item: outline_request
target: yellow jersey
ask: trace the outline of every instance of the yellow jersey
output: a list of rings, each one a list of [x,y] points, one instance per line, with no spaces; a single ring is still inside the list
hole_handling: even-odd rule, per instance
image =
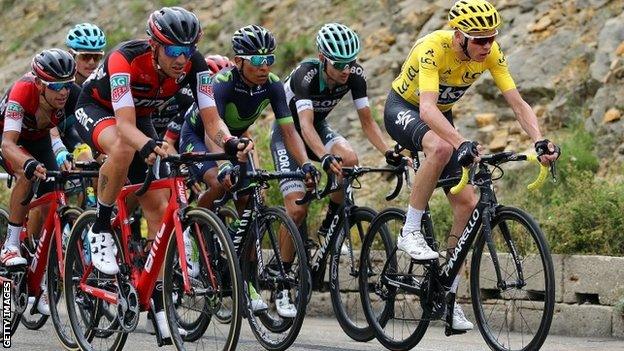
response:
[[[484,71],[489,70],[498,88],[503,92],[517,88],[508,70],[507,61],[499,45],[494,41],[490,52],[483,62],[479,62],[471,60],[463,61],[458,58],[451,45],[454,31],[450,30],[437,30],[416,41],[402,67],[401,72],[392,84],[392,88],[407,101],[415,105],[419,104],[419,92],[439,92],[437,107],[443,112],[450,110],[455,102],[459,100],[465,92],[477,79]]]

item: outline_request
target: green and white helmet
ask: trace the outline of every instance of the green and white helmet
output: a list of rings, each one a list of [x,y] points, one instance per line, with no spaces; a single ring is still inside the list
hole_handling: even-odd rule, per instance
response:
[[[316,38],[317,46],[320,52],[326,57],[333,61],[351,61],[356,58],[360,51],[360,41],[358,35],[348,27],[339,23],[329,23],[324,25],[319,31]]]

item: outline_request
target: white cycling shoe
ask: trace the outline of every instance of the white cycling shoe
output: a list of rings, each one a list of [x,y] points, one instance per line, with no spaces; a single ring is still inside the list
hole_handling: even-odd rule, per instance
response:
[[[155,313],[156,318],[156,322],[162,339],[170,338],[171,337],[167,323],[165,314],[165,310]],[[146,332],[155,336],[155,332],[153,326],[153,322],[147,319],[146,324]],[[186,336],[188,332],[184,329],[178,327],[178,331],[181,336]]]
[[[292,303],[290,299],[288,290],[283,290],[278,293],[275,302],[276,308],[278,315],[284,318],[294,318],[297,313],[296,307]]]
[[[88,232],[88,237],[91,254],[91,261],[94,267],[99,271],[108,275],[115,275],[120,271],[116,259],[117,248],[113,239],[112,234],[108,232],[94,233],[91,228]]]
[[[459,304],[455,303],[454,308],[452,322],[452,329],[457,330],[463,331],[472,330],[474,327],[473,323],[467,320],[463,311]]]
[[[408,253],[412,259],[422,261],[427,260],[431,260],[439,258],[439,253],[431,249],[427,244],[424,238],[422,233],[419,231],[414,231],[405,235],[401,234],[398,237],[397,242],[397,246],[398,250]]]

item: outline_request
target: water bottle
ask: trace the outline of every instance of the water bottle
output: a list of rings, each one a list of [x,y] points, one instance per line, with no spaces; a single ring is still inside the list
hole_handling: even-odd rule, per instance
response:
[[[93,208],[96,207],[97,203],[97,199],[95,195],[94,188],[90,186],[89,186],[87,187],[86,188],[86,206],[89,207]]]
[[[65,223],[65,224],[62,231],[62,244],[63,250],[65,250],[67,246],[67,243],[69,239],[71,232],[71,228],[69,223]]]

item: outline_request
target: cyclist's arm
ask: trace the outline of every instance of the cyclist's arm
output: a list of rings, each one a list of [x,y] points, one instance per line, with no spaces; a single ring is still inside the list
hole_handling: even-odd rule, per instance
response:
[[[379,126],[373,118],[371,112],[370,107],[367,106],[357,110],[360,122],[363,130],[369,141],[383,154],[389,149],[388,145],[383,138],[383,135]]]
[[[305,145],[299,134],[296,130],[294,122],[289,123],[280,124],[280,129],[287,149],[295,158],[299,165],[303,165],[305,163],[309,161],[305,147]],[[317,133],[317,138],[320,140]],[[325,154],[324,151],[321,156]]]
[[[275,82],[270,86],[271,96],[271,105],[276,117],[276,122],[280,127],[284,142],[287,149],[294,157],[300,166],[309,161],[303,140],[296,130],[291,112],[288,106],[285,93],[284,86],[276,75],[273,75]]]
[[[136,127],[136,111],[134,107],[123,107],[115,110],[115,115],[118,131],[122,140],[136,150],[139,151],[150,139]]]
[[[466,140],[459,133],[444,116],[437,106],[437,101],[439,93],[435,92],[421,92],[420,97],[420,118],[428,125],[430,129],[444,140],[451,144],[455,149],[459,148],[462,142]]]
[[[2,150],[3,157],[9,162],[13,169],[17,169],[21,170],[25,162],[33,157],[29,155],[20,147],[17,144],[20,134],[20,132],[14,131],[6,131],[6,129],[3,133],[1,146]]]
[[[231,136],[228,128],[224,121],[220,118],[216,107],[214,106],[198,110],[203,123],[205,131],[205,136],[218,148],[213,152],[223,152],[223,148],[225,140]]]
[[[314,114],[312,109],[306,109],[298,111],[300,127],[302,136],[305,143],[315,154],[319,159],[327,153],[320,137],[314,126]]]
[[[517,89],[513,89],[502,93],[505,99],[512,109],[518,121],[523,129],[531,138],[533,142],[535,142],[543,139],[538,124],[536,115],[530,105],[522,98]]]

